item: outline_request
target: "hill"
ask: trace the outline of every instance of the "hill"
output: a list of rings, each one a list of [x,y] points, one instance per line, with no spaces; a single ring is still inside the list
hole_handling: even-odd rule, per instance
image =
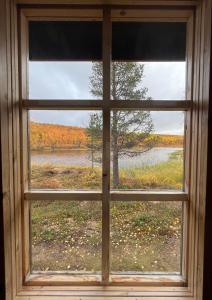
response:
[[[46,124],[42,123],[30,122],[30,141],[31,149],[34,150],[44,149],[48,149],[52,150],[60,148],[65,149],[75,148],[76,149],[81,148],[85,148],[87,139],[86,132],[84,128],[76,127],[72,126],[68,126],[53,124]]]
[[[72,149],[86,149],[86,145],[88,140],[88,135],[87,137],[86,129],[81,127],[60,125],[54,124],[48,124],[44,123],[30,122],[30,142],[31,150],[41,150]],[[154,147],[183,147],[183,136],[175,135],[169,135],[151,134],[148,140],[154,140]]]

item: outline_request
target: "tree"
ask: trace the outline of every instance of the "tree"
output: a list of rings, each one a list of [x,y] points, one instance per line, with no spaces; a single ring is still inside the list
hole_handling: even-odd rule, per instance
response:
[[[119,172],[119,157],[124,155],[127,156],[134,156],[149,150],[153,146],[151,142],[147,142],[151,132],[153,131],[153,124],[150,112],[146,111],[139,111],[113,110],[111,117],[111,141],[112,149],[113,171],[113,187],[116,188],[120,185]],[[144,69],[144,65],[132,62],[113,62],[111,68],[111,98],[114,100],[151,100],[151,98],[147,96],[148,89],[142,86],[141,87]],[[92,68],[92,74],[90,78],[90,90],[93,95],[99,98],[103,96],[103,90],[102,86],[103,78],[102,64],[98,62],[94,62]],[[96,114],[95,120],[92,124],[92,128],[96,128],[102,123],[100,114]],[[135,150],[137,146],[139,146],[139,150]]]
[[[98,161],[100,160],[99,153],[101,148],[102,142],[102,120],[101,116],[97,113],[93,113],[95,114],[91,114],[88,127],[87,130],[87,134],[88,138],[87,147],[91,149],[91,156],[92,168],[93,170],[95,160],[96,161]]]

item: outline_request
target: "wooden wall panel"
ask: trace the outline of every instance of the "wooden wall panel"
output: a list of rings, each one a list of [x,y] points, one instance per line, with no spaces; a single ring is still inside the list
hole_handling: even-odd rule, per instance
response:
[[[206,201],[206,205],[205,228],[205,237],[204,248],[205,246],[204,255],[204,264],[203,287],[203,300],[212,300],[212,290],[211,286],[212,282],[212,236],[211,232],[212,226],[212,173],[212,76],[211,78],[212,70],[212,56],[211,54],[210,69],[210,75],[209,98],[210,99],[209,106],[208,129],[208,146],[207,169],[207,180]],[[211,34],[211,48],[212,46],[212,32]]]
[[[3,203],[7,202],[7,195],[9,188],[9,181],[8,177],[3,170],[5,166],[3,160],[3,156],[8,150],[8,143],[2,144],[3,134],[7,135],[7,113],[3,117],[1,112],[0,129],[0,139],[1,143],[0,162],[1,171],[0,176],[0,187],[1,191],[0,196],[0,215],[1,213],[0,220],[0,271],[1,275],[0,278],[0,296],[3,300],[5,296],[5,283],[6,285],[5,276],[5,268],[4,264],[5,248],[9,247],[10,243],[9,239],[4,245],[4,237],[3,214],[4,216],[3,209]],[[0,112],[7,109],[8,92],[7,85],[8,87],[7,76],[7,48],[6,37],[7,33],[6,16],[6,1],[1,0],[0,3]]]

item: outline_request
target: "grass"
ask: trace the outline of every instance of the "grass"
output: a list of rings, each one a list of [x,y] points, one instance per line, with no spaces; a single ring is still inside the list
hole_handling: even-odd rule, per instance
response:
[[[31,207],[32,217],[32,250],[33,270],[75,270],[86,271],[87,269],[90,271],[100,271],[101,240],[101,204],[92,202],[55,201],[47,202],[37,201],[32,203]]]
[[[112,261],[111,263],[112,271],[143,271],[168,272],[179,271],[180,265],[180,246],[181,224],[181,205],[177,203],[149,203],[131,202],[127,203],[123,202],[111,203],[111,247]],[[53,201],[45,203],[39,201],[32,203],[31,211],[32,213],[32,245],[33,270],[57,270],[90,271],[100,271],[101,265],[101,203],[91,202]]]
[[[31,174],[31,187],[37,189],[71,189],[78,190],[82,189],[87,190],[94,190],[101,189],[101,180],[102,176],[100,167],[94,167],[93,169],[90,167],[70,166],[56,166],[48,164],[38,165],[33,164]],[[182,189],[183,173],[183,162],[180,151],[176,151],[170,155],[169,161],[159,163],[154,165],[150,165],[140,168],[120,169],[120,184],[118,188],[123,189],[175,189],[173,190]]]
[[[37,189],[67,189],[78,190],[82,189],[89,190],[87,189],[93,190],[101,188],[101,169],[98,167],[93,168],[89,167],[79,167],[69,166],[71,167],[63,166],[56,166],[48,164],[42,165],[32,165],[31,180],[31,187]]]
[[[121,170],[121,183],[120,187],[128,189],[141,189],[139,188],[146,189],[182,189],[182,162],[177,160],[171,160],[151,166],[146,166],[142,168],[135,168],[127,170]]]
[[[159,272],[180,272],[182,205],[178,203],[156,202],[147,203],[133,201],[135,202],[113,202],[110,207],[111,213],[111,270],[115,272],[125,271]],[[62,270],[99,272],[101,268],[101,202],[53,201],[34,201],[31,205],[32,270]],[[141,168],[120,170],[120,189],[182,189],[182,179],[183,173],[182,152],[176,151],[170,157],[168,161]],[[64,189],[96,189],[101,188],[101,169],[96,166],[93,170],[89,167],[70,167],[47,165],[33,165],[31,173],[31,187],[43,189],[51,188]]]

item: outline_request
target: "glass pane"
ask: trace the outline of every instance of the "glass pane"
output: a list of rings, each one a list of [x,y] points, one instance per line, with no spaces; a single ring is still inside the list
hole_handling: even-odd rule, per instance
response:
[[[127,202],[111,202],[111,272],[121,272],[134,273],[139,272],[146,273],[154,272],[158,273],[165,272],[172,273],[181,273],[181,255],[182,233],[182,203],[176,202]]]
[[[111,98],[114,100],[186,100],[186,95],[185,90],[186,66],[186,62],[143,62],[113,62],[111,70]]]
[[[118,19],[122,18],[122,21],[118,21],[115,16],[116,21],[112,22],[112,60],[117,61],[185,61],[186,55],[186,42],[187,22],[156,22],[156,19],[152,22],[140,21],[135,21],[135,14],[132,18],[132,12],[128,11],[119,11]],[[128,13],[131,14],[132,22],[123,20],[124,15],[129,20]],[[114,12],[117,16],[118,11],[112,11],[112,15]]]
[[[113,61],[111,71],[111,98],[115,100],[182,100],[186,99],[185,89],[186,81],[186,23],[176,22],[113,22],[112,29],[112,57]]]
[[[80,99],[84,100],[89,99],[102,99],[102,93],[98,93],[92,89],[92,81],[94,62],[98,63],[100,73],[102,73],[102,21],[60,21],[29,21],[29,65],[28,69],[29,73],[29,99]],[[98,83],[98,88],[102,91],[102,76],[100,76]]]
[[[132,111],[113,111],[111,115],[111,180],[113,189],[132,190],[182,190],[184,179],[183,169],[184,161],[184,112]]]
[[[34,61],[29,63],[29,99],[58,99],[67,99],[71,100],[78,99],[84,100],[89,99],[100,100],[102,99],[102,63],[100,62],[93,63],[93,62],[82,61],[72,62],[68,61],[64,62],[57,62],[59,61],[49,62],[44,61],[40,62]],[[93,76],[96,74],[95,66],[98,65],[98,72],[101,72],[98,78],[98,87],[93,88],[92,81]]]
[[[80,202],[70,201],[33,201],[31,204],[31,251],[32,271],[60,271],[99,272],[101,269],[101,203],[94,201],[84,201]]]
[[[102,114],[98,111],[63,111],[30,111],[30,126],[30,187],[33,189],[53,189],[57,190],[61,189],[78,190],[101,190],[102,180]]]

